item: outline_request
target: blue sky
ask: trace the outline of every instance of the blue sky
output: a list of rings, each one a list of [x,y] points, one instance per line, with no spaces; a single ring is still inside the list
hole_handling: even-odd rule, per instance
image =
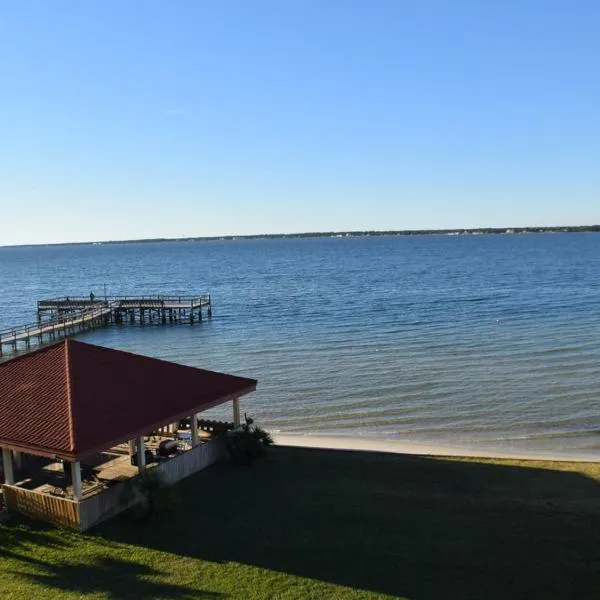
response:
[[[406,229],[599,223],[600,219],[600,4],[594,1],[328,0],[114,1],[91,2],[28,0],[4,4],[0,11],[0,244],[356,229]]]

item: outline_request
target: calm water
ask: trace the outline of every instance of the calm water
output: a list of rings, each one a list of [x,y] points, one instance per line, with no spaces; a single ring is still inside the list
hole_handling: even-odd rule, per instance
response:
[[[0,248],[0,327],[32,321],[37,298],[59,295],[102,294],[106,282],[109,294],[182,293],[211,292],[214,304],[213,319],[194,326],[110,328],[81,337],[87,341],[259,379],[259,390],[242,404],[264,426],[284,432],[350,435],[515,451],[547,451],[600,456],[600,234],[549,234],[509,236],[445,236],[254,240],[61,247]]]

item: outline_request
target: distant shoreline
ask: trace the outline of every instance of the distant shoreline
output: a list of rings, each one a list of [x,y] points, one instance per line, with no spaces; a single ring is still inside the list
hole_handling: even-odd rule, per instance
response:
[[[311,238],[378,237],[441,235],[455,236],[464,235],[506,235],[560,233],[600,233],[600,225],[587,225],[583,226],[509,227],[495,228],[491,227],[479,228],[434,229],[414,230],[357,230],[293,233],[257,234],[239,235],[205,236],[170,238],[149,238],[118,240],[42,243],[0,245],[0,248],[68,246],[153,243],[218,241]]]

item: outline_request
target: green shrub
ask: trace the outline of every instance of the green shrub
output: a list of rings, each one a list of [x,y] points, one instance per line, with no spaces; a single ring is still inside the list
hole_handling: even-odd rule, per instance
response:
[[[253,462],[264,453],[266,447],[273,445],[273,440],[271,435],[260,427],[256,426],[251,418],[245,416],[245,424],[227,432],[227,449],[232,461],[236,464],[249,464]]]

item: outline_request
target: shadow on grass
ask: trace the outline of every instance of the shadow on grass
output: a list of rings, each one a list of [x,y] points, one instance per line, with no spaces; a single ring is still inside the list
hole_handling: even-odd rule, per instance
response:
[[[82,539],[79,534],[66,530],[61,530],[44,523],[14,517],[9,522],[0,525],[0,560],[0,574],[0,580],[6,576],[25,583],[33,583],[47,589],[82,594],[102,593],[104,597],[117,600],[145,598],[162,598],[166,600],[185,600],[194,598],[219,599],[221,595],[183,586],[163,583],[164,573],[146,565],[107,556],[95,556],[80,562],[79,552]],[[111,551],[111,544],[94,537],[96,549]],[[24,596],[35,597],[35,588],[21,588]]]
[[[246,469],[220,464],[178,484],[180,500],[178,509],[138,523],[125,514],[100,528],[103,538],[210,561],[233,561],[365,590],[424,600],[443,598],[597,598],[600,588],[600,486],[596,480],[574,473],[542,469],[389,454],[274,447],[265,460]]]
[[[24,573],[14,573],[19,577],[47,588],[68,592],[76,592],[82,594],[102,593],[104,597],[116,600],[122,600],[146,598],[160,598],[166,600],[181,600],[201,598],[218,599],[222,595],[196,590],[191,590],[187,587],[150,580],[149,577],[156,579],[161,573],[147,566],[113,558],[101,557],[91,562],[80,564],[60,564],[56,565],[46,564],[43,572],[34,574]]]
[[[13,559],[36,564],[42,564],[42,561],[28,554],[28,549],[33,547],[57,550],[66,547],[66,543],[52,535],[54,528],[50,525],[43,523],[36,523],[34,528],[29,527],[27,523],[15,517],[10,523],[4,524],[0,524],[0,557]]]

